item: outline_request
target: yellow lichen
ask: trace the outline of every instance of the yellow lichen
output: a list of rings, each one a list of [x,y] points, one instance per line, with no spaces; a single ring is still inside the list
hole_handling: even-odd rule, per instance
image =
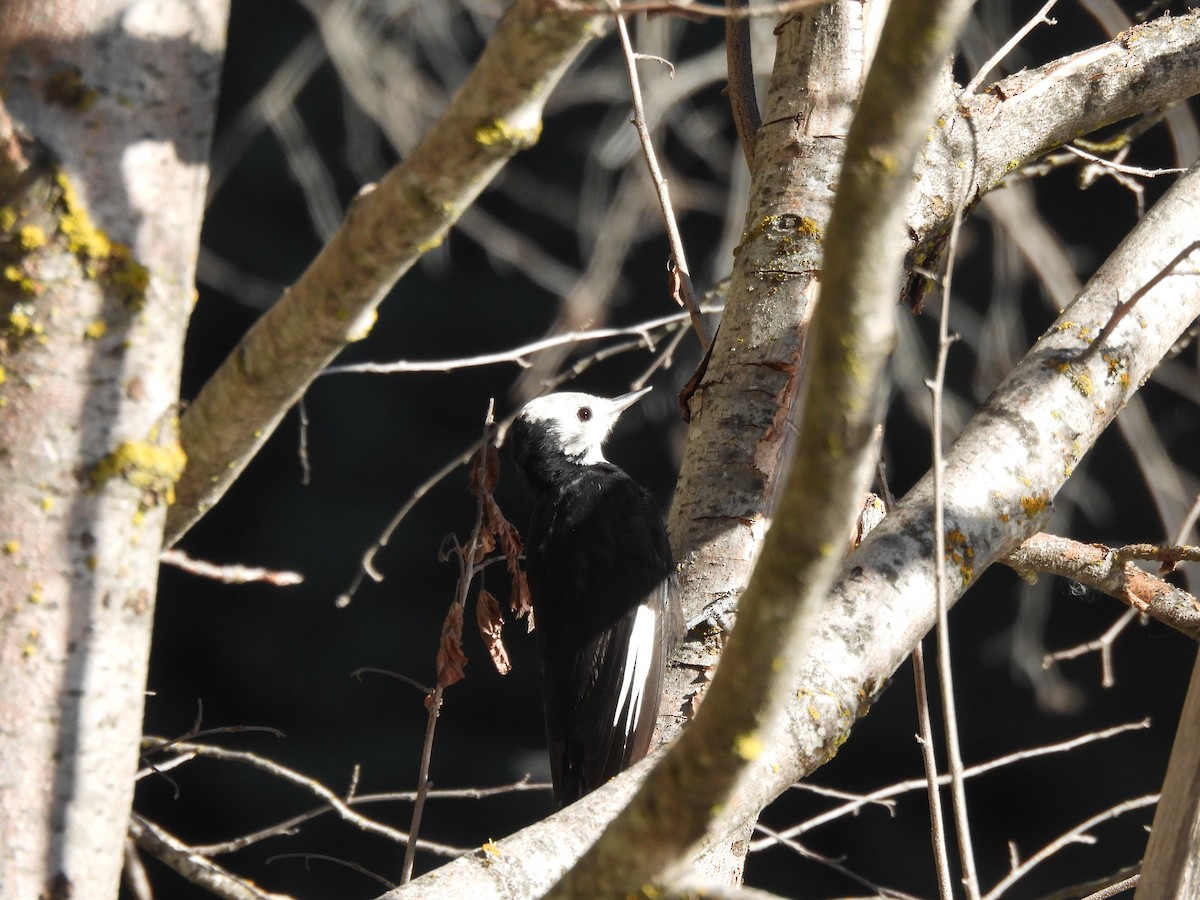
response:
[[[752,732],[737,736],[734,743],[734,752],[742,759],[748,762],[757,759],[764,749],[764,743],[757,733]]]
[[[19,240],[22,248],[27,251],[35,250],[44,246],[48,243],[48,239],[44,229],[37,225],[29,224],[20,228],[18,234]]]
[[[23,294],[32,295],[37,294],[37,282],[18,264],[9,264],[4,267],[2,272],[4,280],[16,286]]]
[[[107,330],[107,325],[103,319],[96,319],[89,324],[84,330],[84,335],[85,339],[93,340],[97,340],[104,336]]]
[[[418,244],[416,249],[419,254],[427,253],[437,248],[442,244],[444,237],[444,233],[440,233],[427,241],[422,242]]]
[[[59,223],[59,230],[67,239],[70,252],[86,259],[99,260],[107,258],[112,251],[112,243],[106,234],[92,223],[86,210],[82,205],[72,183],[65,173],[60,171],[56,176],[55,181],[62,193],[62,202],[63,210]]]
[[[541,124],[540,120],[529,128],[520,128],[503,119],[493,119],[475,128],[475,140],[481,145],[490,147],[495,146],[513,147],[518,149],[529,147],[537,143],[541,132]]]
[[[44,591],[43,586],[39,583],[35,583],[32,587],[27,599],[30,604],[39,605],[44,602]]]
[[[119,293],[123,302],[130,306],[139,307],[143,303],[150,281],[150,271],[133,257],[131,249],[123,243],[113,243],[104,273],[107,280]]]
[[[41,335],[44,330],[43,326],[33,318],[33,308],[30,304],[18,303],[13,306],[8,314],[7,331],[18,340]]]
[[[5,555],[13,556],[20,552],[20,545],[19,541],[10,539],[4,542],[0,547]]]
[[[18,219],[18,213],[11,207],[6,206],[0,209],[0,231],[8,232],[12,230]]]
[[[503,856],[497,843],[490,839],[482,843],[481,850],[488,858],[498,860]]]
[[[1033,519],[1042,513],[1049,505],[1049,494],[1048,490],[1044,490],[1040,496],[1028,495],[1023,495],[1020,499],[1020,505],[1028,518]]]
[[[123,443],[93,466],[90,475],[93,486],[100,487],[113,478],[120,478],[130,484],[151,494],[153,500],[164,498],[167,504],[174,503],[174,486],[182,474],[186,461],[186,455],[176,440],[165,446],[143,441],[128,441]]]
[[[39,503],[40,509],[44,512],[50,512],[53,508],[55,504],[54,498],[49,496],[44,496]]]
[[[966,534],[956,529],[948,532],[945,537],[946,557],[953,564],[958,567],[963,587],[969,584],[973,577],[973,566],[974,550]]]

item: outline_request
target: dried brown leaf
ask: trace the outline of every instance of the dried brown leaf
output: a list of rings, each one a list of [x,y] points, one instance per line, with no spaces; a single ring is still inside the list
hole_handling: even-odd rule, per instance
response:
[[[498,481],[500,465],[498,451],[494,443],[487,441],[473,457],[469,471],[469,482],[471,491],[475,496],[490,497]]]
[[[445,688],[465,678],[465,667],[468,661],[463,649],[462,641],[463,621],[463,606],[456,602],[451,605],[443,624],[436,664],[438,686]]]
[[[518,568],[512,573],[512,582],[510,602],[510,609],[517,619],[527,618],[527,633],[533,631],[535,627],[534,611],[526,574]]]
[[[476,605],[476,620],[482,639],[496,669],[502,676],[511,672],[511,663],[502,639],[503,616],[498,600],[485,589],[480,589]]]
[[[495,535],[508,561],[510,571],[519,560],[524,551],[523,542],[519,532],[506,518],[493,498],[489,496],[484,499],[487,528]]]

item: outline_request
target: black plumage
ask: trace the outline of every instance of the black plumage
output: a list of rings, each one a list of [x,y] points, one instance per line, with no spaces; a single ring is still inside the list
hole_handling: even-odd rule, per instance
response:
[[[611,400],[578,393],[557,393],[532,401],[518,415],[506,439],[535,496],[535,508],[525,542],[526,564],[534,610],[537,649],[556,806],[563,807],[597,787],[645,755],[655,726],[665,665],[678,633],[680,616],[674,594],[674,560],[654,497],[618,467],[604,459],[600,446],[621,412],[646,392],[641,391]]]

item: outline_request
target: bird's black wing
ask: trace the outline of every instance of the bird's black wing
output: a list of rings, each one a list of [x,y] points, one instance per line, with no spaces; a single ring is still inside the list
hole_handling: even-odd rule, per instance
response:
[[[589,466],[542,497],[536,509],[526,548],[534,610],[546,723],[557,806],[573,802],[646,754],[655,724],[666,658],[678,630],[671,552],[656,504],[645,490],[614,466]]]

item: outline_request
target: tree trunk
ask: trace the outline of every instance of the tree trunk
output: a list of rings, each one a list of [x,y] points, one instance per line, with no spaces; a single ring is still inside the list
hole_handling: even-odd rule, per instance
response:
[[[175,428],[183,336],[194,297],[193,281],[227,11],[227,0],[149,3],[126,0],[11,0],[0,11],[0,146],[0,252],[4,257],[0,289],[0,551],[0,847],[0,881],[9,897],[115,897],[138,754],[159,550],[165,513],[184,463]]]

